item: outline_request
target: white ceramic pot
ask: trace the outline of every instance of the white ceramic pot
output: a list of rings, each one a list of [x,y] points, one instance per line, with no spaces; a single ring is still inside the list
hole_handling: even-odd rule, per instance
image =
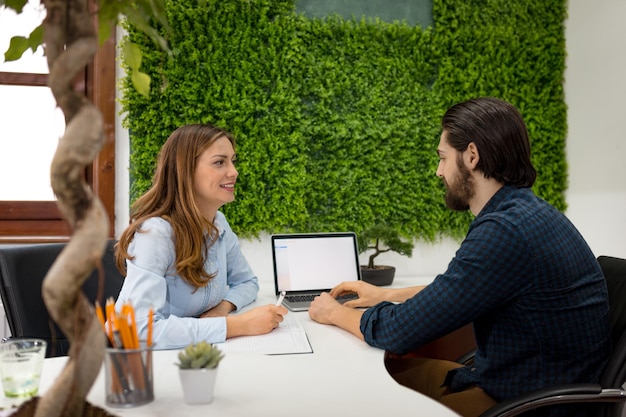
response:
[[[212,402],[213,398],[213,394],[218,368],[210,369],[203,368],[201,369],[179,369],[179,375],[183,391],[185,402],[188,404],[206,404]]]

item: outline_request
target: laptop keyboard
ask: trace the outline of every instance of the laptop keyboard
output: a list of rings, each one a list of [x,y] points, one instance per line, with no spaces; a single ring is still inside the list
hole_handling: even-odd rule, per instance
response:
[[[347,301],[354,300],[358,298],[357,294],[353,293],[348,293],[350,294],[345,294],[337,297],[336,300],[340,302],[341,303],[343,303]]]
[[[291,302],[311,302],[318,295],[312,294],[307,294],[303,295],[289,295],[285,297]],[[340,302],[344,302],[358,298],[357,294],[353,293],[345,294],[340,296],[335,299]]]
[[[312,301],[316,295],[290,295],[285,297],[287,298],[286,299],[291,302],[303,302]]]

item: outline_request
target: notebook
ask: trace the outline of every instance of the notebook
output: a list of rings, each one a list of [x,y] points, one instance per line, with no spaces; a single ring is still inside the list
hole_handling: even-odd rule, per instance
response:
[[[307,311],[314,297],[324,291],[328,291],[340,283],[346,281],[357,281],[361,279],[358,255],[358,247],[356,234],[352,232],[335,232],[333,233],[277,234],[271,236],[275,290],[277,296],[284,290],[286,294],[282,304],[293,311]],[[339,301],[344,302],[351,298],[355,298],[355,294],[350,297],[343,298]]]

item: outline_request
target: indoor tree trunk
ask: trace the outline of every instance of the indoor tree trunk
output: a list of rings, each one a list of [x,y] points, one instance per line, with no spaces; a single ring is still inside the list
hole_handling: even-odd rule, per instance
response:
[[[73,81],[92,60],[97,50],[98,44],[88,0],[43,0],[47,14],[44,23],[44,45],[50,72],[48,82],[57,103],[65,115],[66,130],[60,141],[51,165],[51,184],[57,199],[58,207],[72,229],[72,237],[47,274],[42,287],[43,297],[50,315],[67,336],[71,344],[67,365],[46,394],[38,400],[36,417],[81,416],[85,407],[85,399],[101,368],[105,346],[105,337],[91,305],[81,290],[82,285],[94,268],[99,265],[107,242],[108,222],[105,210],[84,179],[85,168],[94,160],[101,148],[104,140],[102,116],[97,108],[79,91],[74,88]]]

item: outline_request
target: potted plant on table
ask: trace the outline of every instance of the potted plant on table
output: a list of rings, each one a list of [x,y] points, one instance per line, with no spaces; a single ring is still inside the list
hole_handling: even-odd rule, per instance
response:
[[[217,347],[204,341],[194,344],[190,344],[178,354],[179,363],[175,364],[179,367],[179,375],[183,390],[185,402],[189,404],[203,404],[210,403],[213,398],[213,392],[215,384],[219,362],[223,359],[224,355]]]
[[[382,224],[375,225],[365,230],[358,235],[359,245],[359,252],[362,253],[368,250],[375,250],[370,256],[367,265],[361,265],[361,273],[363,281],[379,286],[390,285],[393,281],[395,273],[395,267],[387,265],[375,265],[374,260],[377,256],[384,252],[393,251],[401,255],[412,256],[413,242],[404,240],[400,236],[399,232],[387,225]]]

